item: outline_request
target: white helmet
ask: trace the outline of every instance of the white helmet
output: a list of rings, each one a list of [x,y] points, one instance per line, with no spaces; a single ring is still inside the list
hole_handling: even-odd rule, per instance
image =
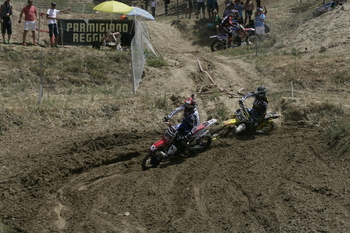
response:
[[[236,15],[238,11],[233,9],[234,10],[230,10],[229,15],[233,17],[236,16]]]

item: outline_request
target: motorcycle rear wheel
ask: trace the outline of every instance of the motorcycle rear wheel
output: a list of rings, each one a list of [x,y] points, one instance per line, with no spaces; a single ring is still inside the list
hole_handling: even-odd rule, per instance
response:
[[[226,49],[226,44],[220,40],[218,39],[216,39],[212,42],[211,47],[212,52],[220,50],[222,50]],[[228,44],[227,46],[229,46]]]
[[[145,157],[142,162],[142,169],[145,170],[149,169],[150,168],[154,168],[158,166],[162,160],[162,159],[159,160],[158,158],[162,158],[160,152],[161,151],[154,151],[156,152],[151,152],[147,155]]]
[[[218,130],[213,131],[212,136],[213,140],[214,140],[225,137],[232,131],[232,127],[228,126],[224,126],[217,129]]]
[[[188,145],[184,152],[185,155],[194,154],[200,153],[205,151],[208,150],[212,142],[212,136],[209,134],[206,135],[193,142]]]

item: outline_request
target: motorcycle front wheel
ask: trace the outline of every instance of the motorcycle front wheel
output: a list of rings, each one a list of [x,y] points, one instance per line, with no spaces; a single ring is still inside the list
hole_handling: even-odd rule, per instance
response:
[[[260,43],[262,41],[260,36],[257,34],[253,34],[248,36],[246,40],[247,40],[246,42],[247,44],[251,44]]]
[[[219,50],[223,50],[227,48],[226,45],[227,44],[222,41],[218,39],[216,39],[212,42],[211,47],[212,52]]]
[[[162,155],[161,157],[160,151],[154,151],[156,152],[151,152],[147,155],[145,157],[142,162],[142,169],[145,170],[150,169],[148,168],[153,168],[157,167],[162,160]]]
[[[213,140],[214,140],[225,137],[232,131],[232,127],[228,126],[224,126],[222,127],[221,127],[217,129],[212,132],[212,136]]]

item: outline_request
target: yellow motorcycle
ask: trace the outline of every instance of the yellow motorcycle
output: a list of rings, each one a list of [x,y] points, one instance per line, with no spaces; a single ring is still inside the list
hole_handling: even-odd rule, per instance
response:
[[[243,105],[242,108],[237,110],[232,116],[232,119],[227,120],[221,123],[219,127],[211,133],[213,140],[224,137],[228,136],[231,132],[235,135],[239,126],[245,130],[240,131],[240,135],[247,131],[246,124],[250,124],[250,115],[246,107],[245,109]],[[282,115],[274,112],[268,112],[264,117],[258,124],[256,127],[251,127],[251,133],[255,133],[264,134],[271,132],[276,126],[273,120],[278,118]]]

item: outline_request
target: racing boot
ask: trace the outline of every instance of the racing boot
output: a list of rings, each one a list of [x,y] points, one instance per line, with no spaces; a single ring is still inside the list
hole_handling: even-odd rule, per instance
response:
[[[170,158],[170,156],[174,155],[177,151],[177,147],[175,145],[171,145],[171,146],[168,151],[167,153],[162,153],[163,160],[164,158],[165,160],[169,158]]]
[[[242,132],[246,129],[246,125],[243,123],[239,125],[236,129],[236,134],[238,134]]]

